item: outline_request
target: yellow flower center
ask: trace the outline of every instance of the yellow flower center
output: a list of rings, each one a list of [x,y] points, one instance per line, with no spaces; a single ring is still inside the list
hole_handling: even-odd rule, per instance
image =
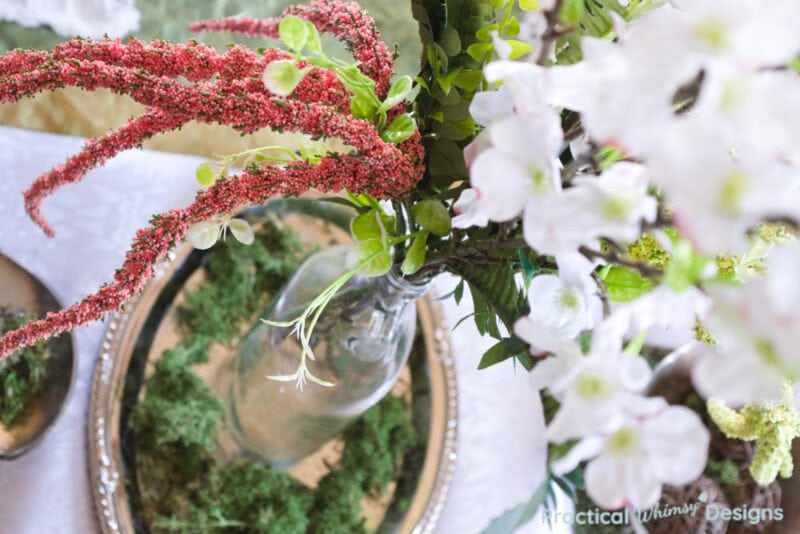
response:
[[[603,216],[608,220],[616,222],[623,222],[627,221],[632,211],[635,207],[635,200],[629,196],[623,195],[619,196],[609,197],[603,201],[601,208]]]
[[[638,451],[639,445],[638,437],[636,431],[630,427],[626,427],[617,431],[609,437],[608,444],[608,450],[611,455],[618,457],[629,457],[633,455]]]
[[[562,288],[558,293],[557,298],[556,305],[561,312],[572,312],[573,314],[579,309],[579,301],[575,293],[566,288]]]
[[[532,193],[537,196],[542,196],[548,194],[551,188],[548,176],[542,169],[533,166],[528,169],[528,174],[530,178],[530,188]]]
[[[592,374],[582,374],[576,379],[575,388],[579,396],[587,400],[594,399],[604,400],[610,398],[612,391],[612,387],[604,377]]]
[[[728,45],[727,29],[724,21],[716,18],[711,18],[694,26],[694,35],[702,41],[709,45],[713,49],[719,51],[726,49]]]
[[[728,174],[723,180],[719,192],[719,205],[722,210],[732,215],[737,215],[739,211],[739,204],[747,188],[747,175],[741,171],[735,171]]]

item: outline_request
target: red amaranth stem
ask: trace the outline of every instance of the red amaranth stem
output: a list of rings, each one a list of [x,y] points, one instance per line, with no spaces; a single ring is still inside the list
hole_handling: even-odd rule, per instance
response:
[[[52,236],[52,230],[41,216],[41,201],[60,186],[80,180],[88,169],[158,133],[176,128],[190,120],[228,125],[246,134],[267,127],[280,131],[304,132],[314,137],[337,137],[355,149],[350,155],[327,155],[318,163],[294,162],[281,169],[274,167],[250,167],[242,175],[217,181],[212,187],[199,193],[189,208],[174,209],[153,218],[149,227],[138,231],[124,263],[111,282],[76,304],[0,336],[0,359],[21,347],[100,318],[124,305],[154,275],[156,263],[166,257],[170,249],[183,240],[191,224],[229,214],[249,204],[260,203],[275,195],[295,196],[312,188],[333,193],[345,188],[379,198],[396,197],[411,189],[424,175],[424,154],[419,131],[399,146],[383,141],[373,125],[349,115],[349,94],[331,71],[312,69],[290,97],[282,98],[268,92],[259,78],[268,62],[288,57],[284,51],[266,50],[262,58],[242,47],[231,47],[223,54],[196,43],[173,45],[161,42],[146,44],[135,40],[126,45],[109,39],[98,41],[75,39],[49,52],[13,51],[0,58],[0,102],[13,102],[25,96],[70,85],[90,90],[105,88],[129,96],[148,107],[147,111],[124,126],[88,143],[82,151],[57,168],[37,179],[25,195],[27,208],[34,220]],[[307,7],[290,8],[285,12],[308,18],[323,32],[336,34],[352,48],[362,70],[376,81],[378,97],[385,96],[392,73],[392,58],[384,44],[379,41],[374,22],[355,5],[331,0],[316,0]],[[277,21],[254,22],[259,31],[276,33]],[[175,81],[176,76],[185,76],[191,84]],[[213,29],[214,21],[197,27]],[[231,19],[217,24],[228,27]],[[258,24],[271,24],[269,31]]]
[[[386,96],[394,70],[394,61],[391,53],[381,38],[374,20],[365,13],[357,3],[328,0],[314,0],[307,6],[291,6],[284,11],[282,16],[295,15],[311,21],[320,32],[331,34],[342,40],[352,52],[355,59],[360,63],[359,69],[376,82],[376,94],[381,100]],[[280,17],[260,20],[247,17],[230,17],[197,22],[191,25],[191,30],[195,32],[208,32],[213,31],[238,33],[243,35],[279,39],[278,28]]]
[[[143,141],[157,134],[175,129],[188,122],[188,118],[175,115],[169,115],[160,109],[151,108],[122,127],[112,131],[101,137],[89,140],[81,151],[62,164],[37,178],[28,190],[23,193],[26,209],[30,216],[50,238],[54,235],[54,230],[41,215],[41,201],[58,187],[81,180],[90,169],[102,164],[122,151],[141,146]]]
[[[206,123],[226,124],[245,132],[252,132],[267,127],[290,131],[302,131],[318,137],[341,137],[349,144],[362,148],[381,142],[375,131],[363,120],[352,126],[348,125],[349,118],[338,113],[330,106],[289,99],[278,99],[266,91],[259,82],[238,81],[230,82],[223,80],[209,84],[186,86],[165,77],[148,78],[128,68],[106,65],[99,62],[80,62],[76,64],[67,63],[11,77],[21,89],[15,91],[15,85],[9,84],[0,89],[0,100],[11,101],[28,94],[65,85],[74,85],[90,90],[99,87],[120,91],[129,88],[128,94],[141,103],[160,107],[158,115],[164,122],[162,131],[167,131],[193,119]],[[40,208],[42,200],[58,186],[80,180],[88,169],[120,151],[140,144],[145,138],[159,133],[158,127],[152,128],[137,140],[129,138],[132,130],[123,128],[114,138],[114,144],[125,139],[128,143],[114,149],[107,143],[103,145],[104,155],[100,160],[93,141],[86,146],[95,153],[82,152],[71,159],[67,166],[61,166],[36,182],[26,194],[26,210],[48,235],[53,235],[53,230],[41,216]],[[300,87],[299,92],[309,98],[314,89],[319,89],[317,95],[342,103],[341,87],[331,78],[322,79],[326,86],[320,87],[317,79],[309,78],[306,88]],[[135,80],[136,88],[130,89],[131,79]],[[40,180],[46,180],[46,187],[41,185]],[[138,128],[142,123],[136,123],[133,128]]]
[[[301,161],[282,169],[271,167],[263,168],[257,173],[248,173],[218,181],[210,188],[198,194],[194,203],[185,209],[175,209],[156,217],[148,228],[138,231],[121,269],[117,271],[114,282],[105,285],[79,303],[58,312],[48,314],[45,318],[33,321],[0,337],[0,359],[10,355],[21,347],[102,318],[112,311],[119,310],[131,297],[140,292],[147,280],[155,274],[155,263],[164,259],[176,243],[183,240],[190,225],[195,222],[234,212],[247,204],[260,203],[275,195],[297,195],[321,184],[332,190],[349,189],[380,194],[389,190],[397,194],[409,188],[421,178],[421,174],[389,176],[394,180],[375,183],[375,174],[398,169],[415,172],[421,170],[418,161],[388,161],[379,156],[365,164],[365,159],[356,157],[326,158],[316,166]]]

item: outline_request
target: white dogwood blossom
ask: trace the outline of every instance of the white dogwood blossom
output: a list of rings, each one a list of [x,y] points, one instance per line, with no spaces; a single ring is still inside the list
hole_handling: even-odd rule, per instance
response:
[[[650,507],[659,500],[663,484],[682,485],[691,482],[701,475],[705,467],[710,436],[698,415],[688,408],[681,406],[668,406],[662,398],[639,398],[630,405],[636,407],[636,413],[620,421],[606,434],[586,437],[576,444],[565,457],[553,465],[553,470],[558,473],[570,472],[581,461],[589,459],[584,475],[587,494],[599,505],[609,509],[618,509],[628,505],[638,509]]]
[[[776,401],[780,398],[782,383],[787,378],[793,382],[800,378],[800,311],[797,305],[800,300],[800,280],[797,275],[800,264],[800,245],[795,245],[776,249],[767,260],[767,272],[765,277],[751,280],[740,288],[728,288],[711,291],[716,306],[708,324],[717,341],[717,345],[703,349],[693,372],[693,379],[699,390],[706,396],[712,396],[734,405],[750,402]]]

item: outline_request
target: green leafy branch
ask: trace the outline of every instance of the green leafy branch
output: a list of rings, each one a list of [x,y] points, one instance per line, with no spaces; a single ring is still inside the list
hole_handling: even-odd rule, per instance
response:
[[[268,89],[279,96],[288,96],[292,92],[313,67],[324,68],[334,73],[342,84],[352,93],[351,112],[354,118],[367,120],[375,125],[386,142],[399,143],[409,138],[417,128],[410,114],[406,113],[396,116],[387,127],[388,111],[405,101],[413,101],[419,89],[408,76],[401,77],[392,84],[385,100],[381,101],[377,96],[375,90],[375,82],[360,70],[357,66],[326,55],[322,48],[319,34],[313,23],[292,15],[283,17],[279,25],[279,33],[281,40],[291,51],[292,59],[274,61],[268,64],[264,73],[264,82]],[[306,63],[311,66],[300,67],[299,62]]]

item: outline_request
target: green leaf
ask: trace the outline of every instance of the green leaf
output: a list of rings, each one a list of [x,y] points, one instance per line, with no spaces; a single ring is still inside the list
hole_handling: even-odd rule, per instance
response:
[[[443,203],[437,200],[423,200],[414,205],[412,209],[412,214],[416,223],[425,230],[437,236],[442,237],[450,233],[451,226],[450,217],[446,207]]]
[[[370,240],[361,241],[357,243],[360,258],[365,259],[374,256],[359,272],[362,275],[368,277],[380,276],[387,273],[391,268],[393,261],[390,250],[386,248],[381,240],[375,239],[368,239]]]
[[[442,138],[454,141],[464,140],[468,135],[455,122],[446,120],[445,122],[434,124],[432,130]]]
[[[461,50],[461,40],[457,30],[449,26],[444,28],[441,38],[439,42],[446,53],[450,56],[456,56]]]
[[[492,6],[496,9],[501,9],[507,5],[508,1],[509,0],[491,0],[492,2]]]
[[[452,83],[457,87],[465,90],[471,92],[475,90],[483,79],[483,73],[480,71],[461,71],[455,78]]]
[[[576,24],[583,18],[585,9],[584,0],[565,0],[561,7],[560,14],[560,18],[563,23],[570,24]]]
[[[351,100],[350,105],[351,113],[355,119],[364,119],[372,122],[378,111],[378,107],[374,105],[374,99],[366,97],[362,95],[355,95]]]
[[[501,515],[493,519],[489,525],[483,530],[481,534],[508,534],[513,532],[533,518],[536,513],[545,501],[547,494],[550,480],[546,478],[534,492],[529,500],[514,507],[508,510]]]
[[[628,343],[624,350],[624,353],[630,355],[635,356],[640,354],[642,349],[643,348],[647,333],[647,330],[643,330],[632,340]]]
[[[494,48],[493,44],[489,42],[479,42],[471,44],[467,49],[467,52],[470,57],[476,61],[482,61],[487,54],[492,52]]]
[[[412,93],[413,89],[412,84],[412,79],[408,76],[403,76],[394,82],[390,89],[386,99],[381,105],[379,109],[382,111],[387,111],[410,97],[413,98]]]
[[[475,312],[473,317],[478,331],[482,336],[488,334],[496,339],[501,338],[497,324],[497,317],[491,305],[484,297],[473,285],[469,286]]]
[[[314,199],[314,202],[322,202],[341,205],[351,209],[356,207],[357,205],[350,200],[349,199],[337,196],[327,196]]]
[[[481,370],[516,356],[527,352],[527,345],[521,339],[514,337],[510,337],[502,339],[485,352],[477,368]]]
[[[514,322],[520,317],[522,308],[528,304],[525,296],[518,287],[515,278],[517,271],[509,260],[506,265],[477,265],[462,261],[448,263],[448,267],[451,272],[462,277],[468,283],[473,296],[477,293],[488,306],[488,311],[501,319],[508,331],[512,331]]]
[[[265,68],[262,78],[264,84],[267,89],[274,94],[280,96],[286,96],[290,95],[303,79],[310,68],[299,70],[293,61],[288,60],[277,60],[269,63]]]
[[[520,31],[520,24],[518,18],[512,16],[508,21],[505,27],[504,36],[507,37],[513,37],[518,35]]]
[[[293,51],[298,52],[304,48],[309,38],[309,29],[304,20],[294,15],[288,15],[282,19],[279,25],[279,31],[280,39]]]
[[[308,37],[305,46],[308,50],[315,54],[322,56],[324,55],[322,48],[319,34],[314,24],[310,21],[305,21],[307,32]]]
[[[456,304],[459,304],[463,296],[464,283],[464,279],[460,280],[458,284],[454,290],[453,295]]]
[[[507,40],[506,42],[511,48],[511,52],[509,56],[509,60],[514,60],[519,58],[531,52],[534,48],[530,44],[525,42],[511,39],[513,40]]]
[[[208,187],[212,185],[216,180],[216,176],[208,163],[204,163],[199,166],[196,171],[196,177],[198,182],[203,186]]]
[[[539,9],[540,5],[538,0],[519,0],[519,6],[521,10],[526,11],[534,11]]]
[[[710,260],[706,257],[695,253],[689,242],[683,239],[679,239],[673,246],[671,261],[666,267],[664,275],[664,283],[677,292],[683,291],[702,280],[702,274]]]
[[[524,277],[526,282],[531,280],[539,271],[539,267],[534,264],[532,260],[536,258],[536,254],[532,249],[521,247],[517,248],[517,252]]]
[[[371,210],[358,215],[351,220],[350,229],[352,235],[356,241],[364,241],[372,239],[377,239],[384,242],[386,236],[386,232],[382,225],[379,212],[376,210]]]
[[[623,151],[612,145],[608,145],[604,147],[596,154],[595,158],[601,170],[605,170],[612,166],[615,163],[627,157]]]
[[[476,34],[476,38],[481,41],[488,42],[492,42],[492,33],[500,30],[499,24],[495,23],[482,27]]]
[[[437,186],[444,188],[448,187],[453,181],[458,180],[466,179],[468,174],[464,158],[463,151],[454,141],[447,139],[438,139],[429,146],[428,153],[428,171]]]
[[[409,275],[415,273],[420,269],[424,262],[426,257],[426,245],[428,236],[427,232],[424,232],[413,239],[412,244],[407,251],[406,256],[401,266],[401,272],[405,275]]]
[[[616,302],[627,302],[635,299],[652,289],[652,282],[648,279],[644,278],[637,272],[626,267],[615,265],[608,265],[599,272],[604,281],[608,291],[609,300]]]
[[[413,135],[416,129],[416,126],[414,121],[410,114],[403,114],[395,118],[381,134],[381,138],[385,141],[397,144],[407,139]]]
[[[338,67],[333,70],[343,85],[355,95],[371,101],[377,106],[379,103],[374,91],[374,81],[365,75],[355,66],[349,66],[345,67]],[[326,69],[330,66],[327,62],[323,62]],[[319,62],[313,61],[309,61],[318,65]]]

